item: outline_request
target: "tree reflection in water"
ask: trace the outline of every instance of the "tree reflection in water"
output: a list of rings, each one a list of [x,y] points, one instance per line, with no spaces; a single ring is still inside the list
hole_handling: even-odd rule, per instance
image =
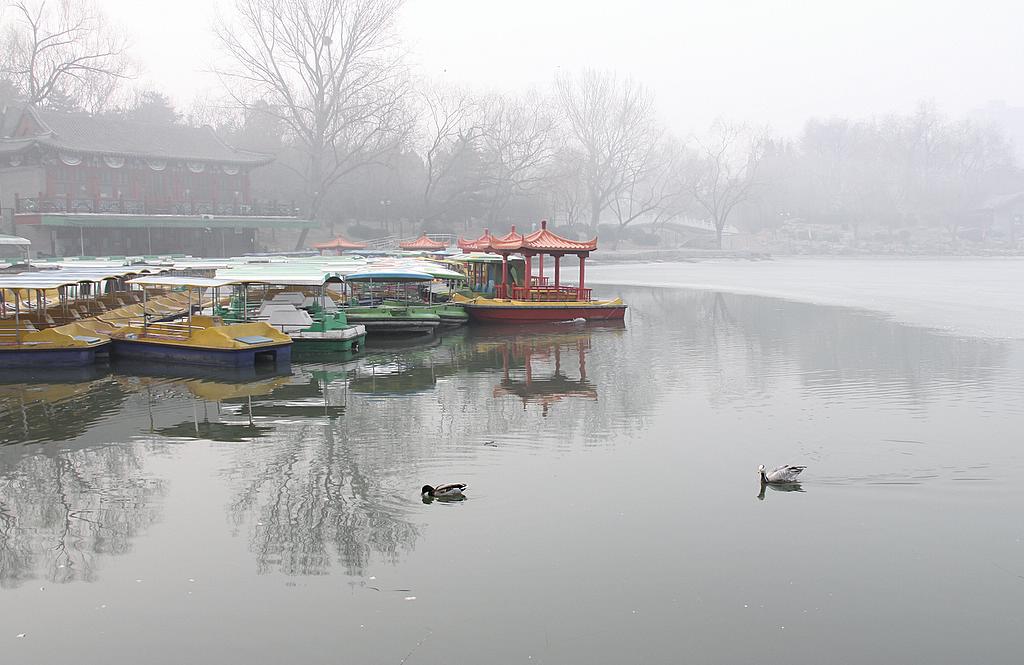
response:
[[[286,437],[276,437],[273,446],[242,450],[232,474],[240,484],[228,509],[236,529],[248,529],[250,544],[257,561],[257,569],[260,574],[276,570],[288,575],[320,575],[329,573],[336,557],[349,575],[360,575],[374,553],[393,561],[414,547],[419,531],[404,515],[401,505],[387,503],[378,472],[391,461],[389,452],[379,455],[339,439],[332,426],[308,421],[288,431]]]
[[[29,451],[12,447],[0,448],[0,587],[16,587],[29,580],[41,578],[53,583],[96,580],[100,556],[124,554],[131,551],[133,539],[158,520],[165,488],[162,481],[148,476],[144,471],[141,450],[134,444],[77,447],[53,443],[46,448]]]
[[[527,404],[539,402],[544,410],[557,401],[574,396],[596,401],[598,388],[587,377],[586,356],[592,346],[589,329],[562,331],[548,325],[540,336],[530,330],[494,330],[452,335],[433,347],[372,353],[349,365],[299,365],[290,385],[251,399],[251,413],[264,414],[267,405],[291,390],[293,409],[303,397],[313,403],[312,393],[340,392],[342,384],[350,395],[343,419],[296,419],[263,439],[267,445],[239,448],[228,473],[236,488],[229,509],[236,530],[246,533],[260,573],[278,572],[288,575],[323,575],[339,564],[350,575],[360,575],[375,556],[392,562],[414,547],[420,533],[408,514],[414,504],[408,495],[390,489],[397,461],[429,458],[431,448],[452,435],[468,438],[480,423],[477,414],[490,409],[494,399],[513,394]],[[458,399],[467,401],[467,409],[445,403],[469,374],[478,375],[486,390],[460,390]],[[439,392],[438,400],[416,398],[424,392]],[[307,386],[311,395],[294,393],[301,386]],[[462,374],[459,383],[445,380]]]

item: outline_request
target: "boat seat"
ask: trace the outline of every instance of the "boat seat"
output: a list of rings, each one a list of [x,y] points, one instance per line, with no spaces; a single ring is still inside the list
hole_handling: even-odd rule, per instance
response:
[[[297,307],[303,305],[306,299],[305,295],[299,292],[283,292],[274,295],[274,297],[269,301],[272,303],[284,303],[293,305]]]
[[[256,317],[266,317],[272,312],[278,310],[292,310],[297,309],[295,305],[289,303],[285,303],[269,301],[261,302],[252,314]]]
[[[268,308],[261,307],[260,318],[285,333],[300,331],[310,327],[313,323],[313,319],[306,311],[298,309],[291,305],[284,305],[270,304]]]

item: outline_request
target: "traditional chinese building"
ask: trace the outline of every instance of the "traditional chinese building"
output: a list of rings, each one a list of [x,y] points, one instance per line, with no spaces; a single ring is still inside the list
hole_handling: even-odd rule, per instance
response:
[[[56,255],[117,255],[179,253],[200,256],[232,256],[259,250],[259,232],[272,229],[303,229],[314,224],[299,217],[293,203],[259,201],[250,190],[250,171],[272,161],[272,156],[237,149],[223,142],[211,128],[135,122],[112,117],[62,113],[29,107],[5,110],[0,125],[0,206],[5,212],[5,228],[30,239],[35,252]]]

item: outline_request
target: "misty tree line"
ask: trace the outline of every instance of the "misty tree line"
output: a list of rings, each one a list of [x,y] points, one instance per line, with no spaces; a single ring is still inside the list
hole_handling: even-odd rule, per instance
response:
[[[159,90],[132,91],[129,83],[135,74],[126,36],[111,28],[89,0],[25,0],[7,6],[0,38],[0,99],[15,99],[59,110],[115,115],[132,120],[213,125],[235,147],[274,154],[276,162],[253,173],[253,187],[262,197],[299,201],[304,213],[332,231],[342,223],[353,236],[427,232],[469,233],[519,222],[521,228],[543,217],[572,235],[602,233],[656,243],[650,231],[683,220],[699,220],[716,230],[719,244],[727,224],[751,230],[774,227],[791,218],[858,229],[881,224],[891,228],[925,225],[955,229],[969,221],[985,197],[1019,188],[1020,175],[1007,142],[992,128],[947,119],[925,104],[912,114],[867,120],[811,120],[796,139],[774,137],[766,130],[719,120],[700,136],[679,137],[659,117],[652,92],[636,81],[610,72],[587,71],[557,76],[548,90],[519,93],[472,91],[419,78],[405,60],[394,27],[402,0],[235,0],[232,12],[220,18],[212,30],[223,56],[216,71],[223,88],[223,98],[201,101],[181,114]]]

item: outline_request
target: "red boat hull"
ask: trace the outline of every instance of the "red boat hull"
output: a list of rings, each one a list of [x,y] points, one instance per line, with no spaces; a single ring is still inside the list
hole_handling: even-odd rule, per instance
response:
[[[484,323],[529,323],[566,321],[580,318],[590,321],[620,321],[624,319],[626,304],[607,304],[554,306],[508,305],[497,305],[466,303],[464,307],[472,321]]]

